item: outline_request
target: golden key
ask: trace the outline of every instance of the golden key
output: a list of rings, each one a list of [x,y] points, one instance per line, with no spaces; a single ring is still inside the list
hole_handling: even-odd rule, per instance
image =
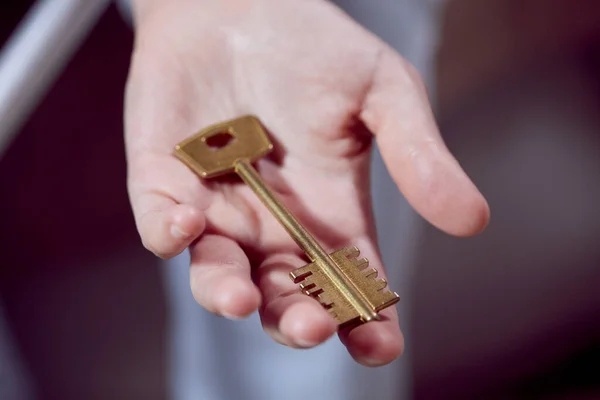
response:
[[[340,328],[380,319],[378,312],[400,301],[397,293],[383,290],[387,287],[386,279],[377,279],[377,270],[368,268],[368,259],[358,259],[359,249],[355,247],[345,248],[328,254],[275,195],[261,178],[252,163],[270,153],[273,146],[259,120],[253,116],[246,116],[211,126],[175,146],[175,155],[191,169],[203,178],[211,178],[234,172],[251,188],[312,262],[290,273],[290,278],[299,285],[302,292],[316,299],[337,321]]]

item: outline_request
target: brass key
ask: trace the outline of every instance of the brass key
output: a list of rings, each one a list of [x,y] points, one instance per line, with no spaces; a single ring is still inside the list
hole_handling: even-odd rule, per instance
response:
[[[378,272],[372,268],[367,270],[368,262],[365,258],[358,259],[359,249],[355,247],[345,248],[328,254],[275,195],[261,178],[251,163],[271,152],[273,146],[259,120],[253,116],[246,116],[211,126],[175,146],[175,156],[203,178],[211,178],[234,172],[250,187],[306,254],[311,263],[297,269],[290,273],[290,278],[301,287],[302,292],[318,300],[324,308],[328,310],[341,327],[360,324],[379,319],[378,312],[398,302],[400,298],[396,293],[384,290],[388,284],[385,279],[377,279]]]

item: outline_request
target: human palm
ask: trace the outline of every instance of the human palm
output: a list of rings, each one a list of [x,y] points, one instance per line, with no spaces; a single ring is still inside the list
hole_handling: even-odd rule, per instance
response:
[[[357,245],[383,277],[385,273],[378,254],[369,193],[369,168],[372,139],[376,140],[392,177],[408,200],[429,222],[454,235],[477,234],[487,223],[488,206],[440,140],[419,75],[399,55],[327,1],[231,0],[222,2],[179,0],[138,7],[136,41],[126,98],[126,139],[129,170],[128,185],[136,222],[145,246],[165,259],[191,248],[190,282],[195,299],[209,311],[231,318],[243,318],[258,309],[266,332],[282,344],[305,348],[320,344],[336,332],[336,323],[316,301],[302,294],[288,277],[290,271],[307,263],[300,249],[246,185],[233,181],[203,181],[171,154],[174,145],[207,125],[251,113],[260,117],[275,143],[275,153],[257,163],[262,177],[329,252],[348,245]],[[341,338],[354,358],[367,365],[382,365],[396,358],[402,352],[402,337],[394,308],[383,310],[384,320],[341,332]]]

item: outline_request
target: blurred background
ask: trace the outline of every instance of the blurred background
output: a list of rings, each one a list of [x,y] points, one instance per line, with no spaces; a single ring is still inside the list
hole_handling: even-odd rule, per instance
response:
[[[600,124],[600,3],[596,0],[450,0],[446,10],[437,73],[438,121],[449,146],[491,204],[492,220],[487,232],[473,239],[454,239],[424,225],[414,285],[411,358],[416,399],[600,399]],[[24,360],[24,367],[44,399],[166,399],[166,309],[161,272],[156,259],[142,248],[136,232],[126,193],[122,124],[123,91],[134,37],[116,7],[110,6],[0,160],[0,303],[11,332],[9,351]],[[32,1],[4,0],[0,5],[0,39],[3,44],[31,6]]]

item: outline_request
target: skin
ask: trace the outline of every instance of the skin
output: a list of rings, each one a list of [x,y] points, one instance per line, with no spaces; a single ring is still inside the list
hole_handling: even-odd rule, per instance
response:
[[[335,322],[316,301],[300,293],[287,274],[306,263],[302,252],[250,190],[236,180],[205,182],[171,155],[175,144],[208,125],[247,114],[259,116],[275,142],[277,152],[257,163],[260,174],[327,250],[355,244],[383,277],[385,273],[377,246],[369,189],[370,149],[376,140],[389,172],[407,200],[429,223],[454,236],[469,236],[481,232],[488,223],[489,211],[486,201],[445,146],[433,118],[425,88],[415,69],[392,49],[326,0],[137,0],[135,7],[136,41],[126,93],[125,121],[129,192],[136,222],[144,246],[161,258],[171,258],[189,247],[191,253],[190,282],[195,299],[208,311],[235,320],[259,311],[264,329],[275,341],[296,348],[310,348],[326,341],[338,331]],[[403,340],[395,307],[383,310],[383,320],[338,333],[354,360],[368,366],[380,366],[395,360],[403,351]]]

